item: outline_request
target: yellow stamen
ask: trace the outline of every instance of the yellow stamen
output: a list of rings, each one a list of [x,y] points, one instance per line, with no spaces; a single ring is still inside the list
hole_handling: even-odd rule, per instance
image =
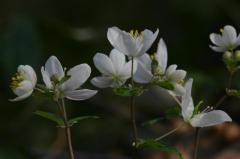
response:
[[[20,73],[16,73],[11,79],[11,82],[10,87],[13,89],[17,89],[15,88],[19,87],[19,85],[23,80],[23,78],[21,74]]]
[[[139,31],[137,30],[130,30],[129,34],[135,38],[136,38],[141,35],[142,35],[142,31],[139,35]]]
[[[221,27],[220,32],[223,33],[224,29],[222,28]]]

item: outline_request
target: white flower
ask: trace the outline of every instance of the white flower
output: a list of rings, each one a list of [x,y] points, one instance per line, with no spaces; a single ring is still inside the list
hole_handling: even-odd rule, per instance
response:
[[[128,79],[131,77],[131,71],[132,61],[130,61],[126,62],[126,58],[124,54],[115,49],[113,49],[110,54],[109,57],[104,54],[100,53],[98,53],[95,55],[93,60],[96,67],[102,74],[102,76],[100,76],[96,77],[91,80],[91,83],[97,87],[102,88],[113,87],[113,88],[122,86],[126,81]],[[136,71],[137,66],[137,62],[134,62],[133,69],[133,73],[137,72]]]
[[[240,45],[240,35],[237,35],[235,28],[229,25],[224,26],[224,29],[221,30],[222,34],[222,35],[214,33],[211,33],[210,35],[210,39],[215,46],[210,45],[210,48],[217,52],[223,52],[234,49]]]
[[[155,59],[157,63],[157,65],[153,73],[153,69],[152,67],[153,61],[148,54],[144,54],[144,55],[138,58],[138,67],[136,72],[134,76],[134,80],[135,82],[144,84],[154,82],[154,80],[162,81],[166,81],[171,83],[173,84],[175,88],[174,90],[174,94],[178,95],[182,95],[184,93],[184,89],[182,85],[181,84],[184,79],[186,75],[186,71],[182,70],[177,70],[177,65],[170,65],[167,69],[167,62],[168,58],[167,49],[165,42],[161,38],[158,47],[157,52],[155,56]]]
[[[202,112],[197,112],[197,114],[193,114],[194,112],[194,105],[191,94],[192,84],[193,80],[191,79],[190,79],[186,82],[185,87],[186,93],[182,96],[182,100],[180,104],[182,111],[182,115],[185,121],[190,123],[193,127],[204,127],[211,126],[223,123],[224,122],[231,122],[232,120],[229,116],[229,115],[225,113],[226,112],[220,110],[216,110],[208,111],[206,110]],[[209,110],[210,108],[208,107],[207,109]]]
[[[79,89],[85,82],[89,77],[91,72],[91,67],[87,64],[80,64],[72,68],[65,74],[65,71],[64,71],[62,66],[58,59],[54,56],[51,56],[44,65],[46,66],[41,68],[41,69],[43,80],[45,84],[48,89],[54,92],[55,98],[56,99],[65,97],[71,100],[84,100],[90,98],[95,95],[98,92],[94,90],[84,89]]]
[[[112,46],[119,51],[130,57],[137,57],[143,55],[151,46],[157,37],[159,31],[158,30],[154,33],[151,31],[147,29],[146,29],[140,33],[137,31],[134,32],[133,30],[129,32],[128,32],[121,30],[117,27],[112,27],[110,28],[109,28],[107,33],[107,37]]]
[[[9,101],[19,101],[25,99],[31,95],[34,89],[37,82],[37,78],[36,74],[34,70],[31,66],[27,65],[21,65],[17,67],[19,68],[18,69],[16,74],[13,78],[12,76],[12,81],[10,87],[11,87],[13,91],[18,97],[14,98],[16,99],[12,99]]]

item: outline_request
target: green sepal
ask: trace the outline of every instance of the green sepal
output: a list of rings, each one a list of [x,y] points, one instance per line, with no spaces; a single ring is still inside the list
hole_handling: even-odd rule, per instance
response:
[[[114,88],[113,90],[116,95],[121,96],[129,97],[132,96],[139,96],[144,92],[144,88],[143,87],[139,87],[135,86],[133,88],[130,84],[129,86]]]
[[[200,109],[203,103],[203,101],[199,101],[198,103],[194,108],[194,110],[192,116],[193,116],[199,113],[200,111]]]
[[[145,148],[151,148],[162,151],[162,152],[173,153],[177,155],[179,159],[183,159],[183,157],[179,150],[176,148],[172,146],[170,146],[164,143],[157,141],[153,139],[140,139],[138,144],[137,147],[138,148],[140,149]]]
[[[165,81],[158,81],[154,82],[154,84],[162,88],[169,90],[174,90],[175,88],[173,84],[169,82]]]
[[[64,127],[65,124],[64,123],[63,119],[60,117],[52,113],[47,112],[43,111],[40,111],[38,110],[34,112],[34,114],[46,119],[47,119],[56,123],[58,126],[63,127]]]
[[[99,119],[99,117],[97,116],[80,116],[82,117],[77,117],[73,118],[68,121],[69,126],[73,126],[73,125],[78,123],[83,120],[90,119]]]

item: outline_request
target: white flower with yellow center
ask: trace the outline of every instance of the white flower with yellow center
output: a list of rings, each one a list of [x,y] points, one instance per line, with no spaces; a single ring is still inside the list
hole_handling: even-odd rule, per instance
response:
[[[109,57],[104,54],[100,53],[97,53],[94,57],[94,63],[96,67],[102,74],[102,76],[100,76],[96,77],[91,80],[91,83],[97,87],[102,88],[112,87],[114,88],[122,86],[126,81],[128,79],[131,77],[131,66],[132,62],[130,61],[126,62],[126,58],[124,54],[115,49],[113,49],[110,54]],[[133,73],[135,73],[136,72],[137,64],[135,60],[134,62],[133,69]]]
[[[134,76],[134,80],[135,82],[144,84],[158,82],[169,82],[174,85],[174,90],[170,92],[176,95],[181,95],[184,93],[184,89],[182,85],[182,83],[186,75],[186,71],[182,70],[177,70],[177,65],[170,65],[167,69],[167,63],[168,57],[167,48],[165,43],[163,39],[160,39],[158,46],[157,52],[151,60],[151,58],[148,54],[144,54],[144,55],[138,58],[138,67],[136,72]]]
[[[65,97],[71,100],[84,100],[90,98],[95,95],[98,91],[87,89],[79,89],[86,81],[89,77],[91,72],[91,67],[87,64],[80,64],[72,68],[65,74],[65,72],[61,64],[58,59],[54,56],[51,56],[47,61],[45,64],[45,67],[42,67],[41,70],[43,78],[43,80],[47,88],[48,89],[54,93],[54,99],[57,100],[60,98],[64,98]]]
[[[217,52],[225,52],[229,50],[233,50],[234,49],[240,45],[240,35],[237,35],[237,33],[234,27],[229,25],[225,25],[224,28],[220,30],[222,34],[211,33],[210,35],[210,39],[215,46],[210,45],[210,48]]]
[[[107,37],[112,46],[119,51],[130,57],[138,57],[144,54],[151,46],[157,37],[159,31],[158,30],[154,33],[151,31],[147,29],[146,29],[140,33],[137,31],[133,31],[128,32],[121,30],[117,27],[112,27],[110,28],[109,28],[107,33]]]
[[[232,120],[229,116],[228,114],[221,110],[211,110],[210,107],[206,107],[208,108],[202,112],[195,112],[194,114],[194,105],[193,100],[191,95],[192,85],[193,80],[191,79],[189,79],[186,83],[184,88],[186,89],[185,93],[182,97],[180,105],[182,110],[182,115],[185,121],[189,123],[194,127],[206,127],[215,125],[220,124],[224,122],[231,122]]]
[[[12,76],[12,81],[10,86],[13,91],[18,97],[15,98],[10,100],[11,101],[19,101],[25,99],[31,95],[33,93],[35,86],[37,82],[37,78],[36,74],[34,70],[31,66],[27,65],[20,65],[18,68],[17,72],[13,78]]]

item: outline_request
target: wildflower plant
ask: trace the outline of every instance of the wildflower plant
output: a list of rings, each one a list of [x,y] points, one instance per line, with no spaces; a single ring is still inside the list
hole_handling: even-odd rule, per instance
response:
[[[65,98],[76,101],[85,100],[90,98],[94,96],[97,92],[96,90],[82,89],[81,87],[86,81],[89,77],[91,73],[91,67],[87,64],[80,64],[72,68],[67,71],[66,68],[63,68],[59,60],[54,56],[52,56],[46,61],[45,66],[42,66],[41,70],[43,81],[45,85],[37,84],[37,79],[36,74],[32,67],[27,65],[20,65],[16,74],[12,79],[11,87],[13,91],[18,97],[9,101],[17,101],[24,100],[32,94],[42,95],[47,97],[56,102],[59,110],[59,116],[49,112],[40,111],[36,111],[35,114],[52,121],[56,123],[58,127],[64,128],[66,131],[66,137],[68,146],[69,154],[69,159],[73,159],[75,158],[73,149],[72,145],[71,128],[73,125],[84,119],[93,118],[95,119],[99,117],[95,116],[84,116],[68,119],[65,103]]]
[[[193,159],[197,159],[197,155],[199,139],[199,132],[201,128],[212,126],[226,122],[232,122],[231,117],[225,112],[221,110],[216,110],[228,96],[235,96],[240,97],[240,90],[232,88],[232,81],[233,75],[237,72],[240,67],[240,50],[236,50],[240,43],[240,37],[237,33],[235,28],[227,24],[221,31],[221,34],[214,33],[210,34],[210,40],[215,45],[210,45],[211,49],[217,52],[223,52],[223,60],[230,74],[228,84],[226,87],[226,94],[217,101],[215,105],[203,107],[202,100],[195,105],[192,95],[192,90],[193,78],[186,80],[187,72],[182,69],[178,69],[176,64],[168,65],[168,56],[167,45],[161,37],[159,41],[155,54],[151,54],[147,53],[157,38],[158,34],[158,29],[154,32],[147,29],[141,32],[132,30],[128,32],[115,27],[110,27],[107,32],[107,38],[113,47],[109,54],[100,53],[96,53],[93,59],[94,65],[100,73],[100,75],[91,79],[91,83],[98,88],[111,88],[116,95],[129,98],[129,102],[133,141],[132,143],[133,151],[132,159],[141,159],[139,151],[144,148],[153,148],[170,153],[175,153],[180,159],[184,159],[179,150],[163,142],[162,139],[177,131],[181,126],[178,127],[156,138],[142,138],[138,131],[137,119],[135,115],[135,97],[140,96],[153,85],[162,88],[177,102],[178,106],[171,115],[171,117],[167,117],[168,112],[166,112],[166,118],[180,117],[189,125],[196,129],[195,133]],[[98,118],[95,116],[77,117],[69,120],[67,114],[65,106],[65,99],[79,101],[89,99],[95,95],[98,91],[82,88],[82,86],[90,76],[91,72],[91,67],[87,64],[80,64],[69,69],[63,68],[59,60],[55,56],[51,56],[42,67],[41,71],[44,84],[37,84],[37,77],[35,72],[31,66],[25,65],[20,65],[16,74],[13,78],[10,86],[17,97],[10,101],[18,101],[23,100],[35,93],[46,95],[52,100],[57,103],[61,117],[48,112],[38,111],[34,113],[53,121],[66,130],[69,152],[69,158],[74,159],[74,155],[71,140],[71,126],[83,119],[90,118]],[[154,119],[145,123],[149,124],[154,124],[158,120]]]

